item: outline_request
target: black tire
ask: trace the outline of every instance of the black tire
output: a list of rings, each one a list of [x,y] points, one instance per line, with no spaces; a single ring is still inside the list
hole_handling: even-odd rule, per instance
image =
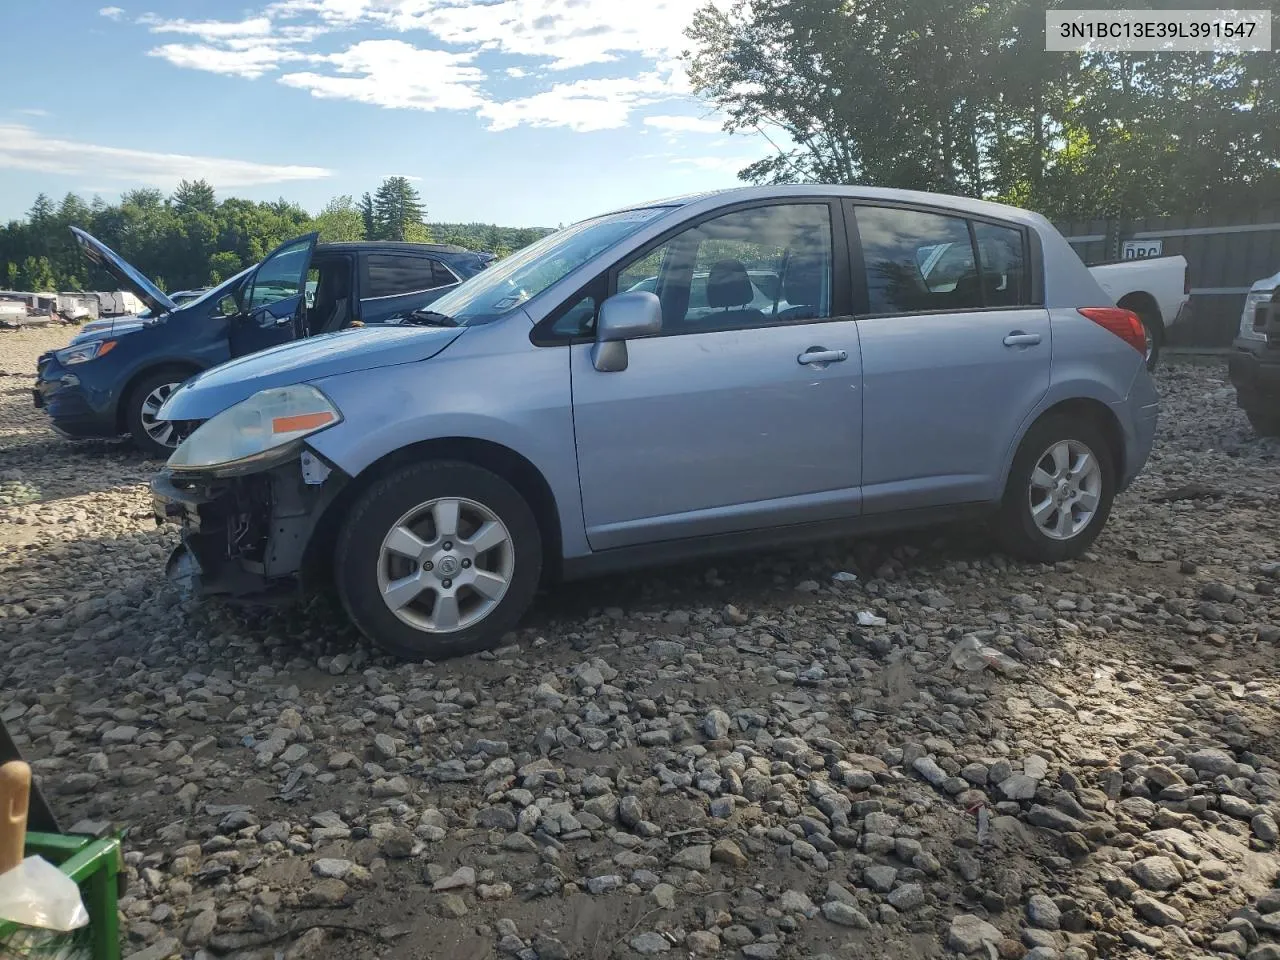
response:
[[[1158,364],[1165,333],[1163,325],[1159,318],[1146,313],[1138,313],[1146,332],[1149,344],[1146,365],[1148,371],[1154,371]]]
[[[1255,408],[1253,409],[1245,409],[1245,413],[1255,433],[1260,437],[1280,437],[1280,412],[1266,411]]]
[[[526,500],[503,478],[476,465],[455,461],[430,461],[406,466],[373,483],[356,501],[339,534],[334,553],[334,574],[339,597],[351,621],[368,638],[389,653],[408,660],[438,660],[491,648],[518,623],[532,602],[542,573],[542,540],[536,519]],[[488,614],[475,623],[454,631],[436,632],[407,623],[384,602],[379,579],[384,562],[382,550],[385,538],[412,509],[441,498],[469,501],[484,508],[501,521],[509,535],[512,567],[505,591]],[[407,616],[417,616],[423,601],[417,598],[406,605]],[[475,602],[468,589],[461,603]],[[444,563],[432,575],[439,577]]]
[[[172,442],[165,444],[148,432],[144,408],[152,394],[158,391],[163,392],[165,387],[176,387],[191,376],[191,371],[169,367],[147,372],[131,389],[124,402],[124,421],[136,447],[149,458],[167,459],[176,447],[178,430],[171,430]]]
[[[1090,547],[1106,523],[1114,495],[1116,473],[1111,450],[1104,434],[1093,422],[1079,417],[1049,416],[1035,423],[1024,437],[1012,464],[997,522],[1000,540],[1010,553],[1029,560],[1050,563],[1079,557]],[[1097,494],[1097,504],[1089,521],[1081,530],[1065,539],[1056,539],[1046,534],[1033,518],[1031,503],[1032,475],[1041,460],[1053,446],[1064,441],[1083,446],[1096,458],[1100,471]]]

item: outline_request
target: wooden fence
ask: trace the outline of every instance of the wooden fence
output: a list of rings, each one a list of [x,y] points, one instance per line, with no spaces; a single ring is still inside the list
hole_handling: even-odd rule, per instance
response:
[[[1271,205],[1248,213],[1195,215],[1126,220],[1073,221],[1055,224],[1087,264],[1122,259],[1127,247],[1146,246],[1125,241],[1160,241],[1162,256],[1182,255],[1187,259],[1192,298],[1193,317],[1190,323],[1170,334],[1171,346],[1228,347],[1237,332],[1245,295],[1255,281],[1280,272],[1280,206]]]

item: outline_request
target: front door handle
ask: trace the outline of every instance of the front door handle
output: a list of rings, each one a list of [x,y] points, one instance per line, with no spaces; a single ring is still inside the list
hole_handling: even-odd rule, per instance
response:
[[[817,364],[824,365],[829,363],[846,361],[848,357],[847,350],[828,350],[818,347],[813,347],[797,357],[798,362],[803,365]]]
[[[1026,346],[1037,345],[1041,343],[1042,339],[1041,335],[1037,333],[1026,333],[1019,331],[1015,331],[1007,335],[1003,340],[1003,344],[1010,347],[1019,346]]]

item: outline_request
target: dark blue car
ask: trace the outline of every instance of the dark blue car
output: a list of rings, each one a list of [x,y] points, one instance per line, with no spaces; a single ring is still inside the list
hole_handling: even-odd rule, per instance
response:
[[[192,375],[226,361],[289,341],[353,325],[391,322],[425,305],[489,265],[482,256],[457,246],[375,241],[318,244],[314,233],[285,242],[261,262],[186,303],[177,304],[137,270],[91,235],[72,227],[84,254],[147,304],[146,315],[121,318],[79,333],[66,348],[40,356],[33,402],[49,412],[56,430],[70,438],[113,437],[128,433],[147,454],[166,457],[181,437],[173,425],[154,416],[173,389]]]

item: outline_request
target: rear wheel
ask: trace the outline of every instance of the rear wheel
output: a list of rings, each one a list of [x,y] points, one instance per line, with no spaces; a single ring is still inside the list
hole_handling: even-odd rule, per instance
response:
[[[409,465],[374,483],[355,503],[340,534],[335,553],[335,574],[340,598],[353,623],[372,641],[395,655],[413,660],[440,659],[493,647],[515,625],[531,603],[541,575],[542,543],[536,520],[526,501],[508,482],[491,472],[464,462],[442,461]]]
[[[1001,540],[1010,553],[1035,561],[1056,562],[1081,556],[1098,536],[1108,517],[1114,493],[1114,467],[1106,438],[1093,423],[1077,417],[1053,416],[1034,424],[1026,435],[1013,462],[998,521]]]
[[[180,437],[175,424],[157,419],[158,411],[170,394],[190,376],[188,372],[171,368],[154,371],[145,375],[132,389],[126,399],[125,420],[130,434],[136,446],[146,455],[153,458],[167,459],[179,443]]]
[[[1245,413],[1256,434],[1261,437],[1280,437],[1280,412],[1265,411],[1256,409],[1246,409]]]

